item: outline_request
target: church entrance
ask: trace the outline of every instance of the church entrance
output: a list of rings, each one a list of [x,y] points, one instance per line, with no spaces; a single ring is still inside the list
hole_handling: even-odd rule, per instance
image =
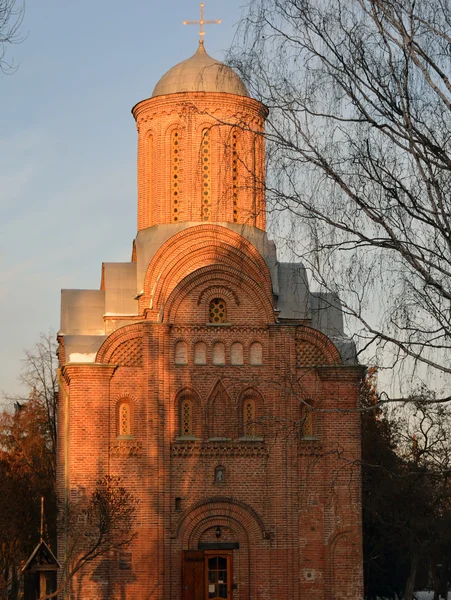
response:
[[[232,594],[232,551],[220,550],[190,550],[184,552],[183,577],[183,600],[231,600]]]
[[[231,578],[231,553],[218,554],[213,551],[205,552],[205,563],[206,585],[208,588],[204,597],[209,600],[219,600],[224,599],[228,600],[230,598]]]

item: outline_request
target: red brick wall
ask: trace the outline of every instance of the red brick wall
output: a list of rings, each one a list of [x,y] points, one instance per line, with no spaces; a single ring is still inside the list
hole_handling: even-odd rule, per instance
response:
[[[199,541],[211,541],[216,526],[221,526],[225,540],[239,542],[239,549],[233,550],[234,600],[296,598],[361,600],[360,439],[358,404],[360,369],[333,365],[296,365],[296,342],[311,331],[295,325],[240,325],[236,320],[248,320],[247,303],[243,300],[244,317],[231,313],[231,326],[212,326],[204,324],[155,324],[145,322],[124,328],[111,336],[100,353],[114,355],[114,348],[135,336],[142,345],[142,366],[75,365],[62,368],[69,383],[69,435],[68,476],[70,489],[90,489],[99,475],[106,473],[122,475],[128,489],[139,499],[138,537],[131,548],[131,570],[109,569],[108,598],[177,600],[181,598],[182,550],[196,549]],[[256,400],[256,416],[263,439],[243,439],[242,399],[251,392]],[[177,439],[180,434],[179,394],[193,397],[196,440]],[[132,403],[132,439],[117,439],[117,406],[124,396]],[[316,439],[300,439],[300,406],[306,397],[315,406],[314,423]],[[83,579],[83,598],[102,598],[99,570]],[[226,365],[211,365],[211,345],[217,339],[226,345]],[[174,365],[174,343],[183,338],[188,344],[188,365]],[[255,340],[263,344],[263,366],[249,366],[248,347]],[[230,344],[239,340],[244,347],[244,366],[230,366]],[[202,339],[207,345],[207,365],[193,365],[193,344]],[[329,341],[312,331],[320,349],[334,355]],[[225,483],[214,483],[215,467],[225,468]],[[231,438],[223,441],[209,440],[217,436]],[[64,476],[59,476],[60,493],[64,485]]]

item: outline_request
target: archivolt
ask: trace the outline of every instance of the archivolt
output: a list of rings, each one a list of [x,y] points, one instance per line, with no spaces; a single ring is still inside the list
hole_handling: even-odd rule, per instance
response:
[[[181,514],[171,533],[171,538],[176,538],[181,534],[183,537],[183,544],[187,543],[192,533],[200,522],[210,517],[229,517],[242,524],[248,535],[251,541],[256,541],[269,538],[268,530],[265,526],[262,519],[254,509],[245,503],[232,497],[226,497],[218,496],[199,501],[185,511]]]

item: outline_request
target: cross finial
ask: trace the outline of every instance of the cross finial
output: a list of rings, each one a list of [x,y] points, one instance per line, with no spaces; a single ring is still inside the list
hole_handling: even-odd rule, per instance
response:
[[[200,35],[200,43],[203,43],[203,38],[205,34],[204,25],[209,24],[219,24],[223,21],[219,20],[204,20],[204,3],[200,3],[200,20],[194,21],[195,20],[183,21],[183,25],[190,25],[199,24],[200,26],[199,37]]]

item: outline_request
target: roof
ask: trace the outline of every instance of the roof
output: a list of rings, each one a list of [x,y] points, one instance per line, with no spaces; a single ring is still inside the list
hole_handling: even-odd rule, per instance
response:
[[[60,564],[46,543],[42,539],[37,545],[22,569],[22,572],[31,571],[37,572],[55,570],[60,568]]]
[[[202,40],[200,40],[199,46],[195,54],[188,59],[177,64],[164,74],[155,87],[152,96],[153,97],[169,94],[185,92],[214,92],[227,93],[245,96],[249,96],[245,85],[235,71],[226,65],[209,56],[206,51]]]

